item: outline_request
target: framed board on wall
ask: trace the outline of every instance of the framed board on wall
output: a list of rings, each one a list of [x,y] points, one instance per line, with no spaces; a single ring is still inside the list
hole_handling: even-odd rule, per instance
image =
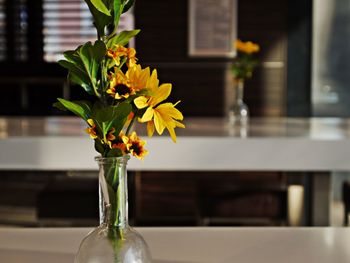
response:
[[[235,57],[235,51],[232,44],[237,36],[237,0],[189,0],[189,10],[188,14],[189,28],[188,45],[189,55],[192,57]]]

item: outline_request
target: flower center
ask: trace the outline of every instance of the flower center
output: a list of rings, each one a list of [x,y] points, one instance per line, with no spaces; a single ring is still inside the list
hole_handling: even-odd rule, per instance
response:
[[[118,84],[115,88],[116,94],[117,92],[120,96],[125,95],[130,93],[130,88],[127,86],[123,84]]]
[[[137,143],[132,143],[132,147],[131,145],[130,150],[134,150],[133,151],[136,155],[140,155],[142,152],[142,147],[139,147],[141,146]]]

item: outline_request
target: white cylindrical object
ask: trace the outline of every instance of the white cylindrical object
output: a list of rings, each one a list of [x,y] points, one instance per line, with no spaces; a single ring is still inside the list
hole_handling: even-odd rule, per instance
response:
[[[301,224],[303,214],[304,200],[304,187],[300,185],[290,185],[288,188],[288,224],[291,226],[300,226]]]

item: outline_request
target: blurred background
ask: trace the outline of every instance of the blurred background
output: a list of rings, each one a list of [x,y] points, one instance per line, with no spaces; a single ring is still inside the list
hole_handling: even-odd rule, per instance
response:
[[[227,33],[246,41],[250,40],[260,45],[258,56],[260,63],[252,78],[245,83],[245,101],[253,118],[266,117],[280,118],[285,117],[350,117],[349,71],[350,67],[350,8],[348,0],[239,0],[232,11],[232,26]],[[284,171],[266,172],[133,172],[129,172],[130,216],[132,224],[146,226],[210,225],[255,226],[317,225],[312,215],[313,172],[299,172],[289,173]],[[12,118],[17,116],[40,117],[68,115],[52,107],[57,97],[76,99],[84,97],[83,89],[67,84],[66,71],[56,63],[63,51],[95,38],[95,32],[89,12],[83,0],[0,0],[0,116]],[[144,65],[157,68],[161,82],[171,82],[174,86],[171,101],[182,100],[178,106],[186,117],[225,117],[227,102],[227,92],[230,87],[229,72],[232,56],[191,56],[189,52],[190,20],[189,0],[137,0],[134,9],[122,18],[122,29],[142,28],[132,45],[136,47],[138,60]],[[15,226],[77,226],[96,225],[98,221],[98,204],[97,173],[82,171],[23,171],[0,171],[0,224]],[[330,195],[344,213],[342,188],[349,177],[347,173],[327,173],[317,175],[331,181]],[[337,220],[328,220],[327,225],[346,225],[342,214]],[[296,220],[289,211],[295,205]],[[209,6],[216,0],[206,0]],[[291,203],[291,193],[297,201]]]

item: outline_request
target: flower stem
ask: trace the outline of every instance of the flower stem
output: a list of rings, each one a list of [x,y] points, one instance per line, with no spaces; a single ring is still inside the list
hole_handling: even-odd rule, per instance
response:
[[[135,115],[130,122],[130,123],[126,131],[126,135],[128,135],[130,131],[131,127],[132,127],[135,120]]]

